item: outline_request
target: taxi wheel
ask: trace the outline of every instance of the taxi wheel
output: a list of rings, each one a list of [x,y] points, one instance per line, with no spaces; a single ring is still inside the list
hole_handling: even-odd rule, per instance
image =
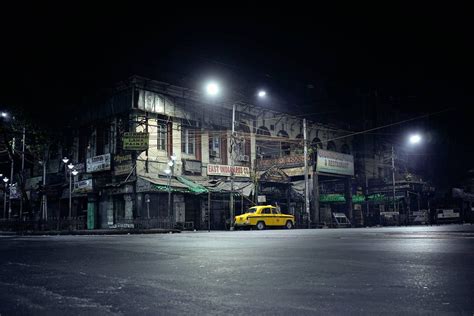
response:
[[[287,221],[285,227],[288,229],[292,229],[293,227],[293,223],[291,221]]]
[[[258,222],[256,226],[258,230],[262,230],[265,229],[265,223],[263,222]]]

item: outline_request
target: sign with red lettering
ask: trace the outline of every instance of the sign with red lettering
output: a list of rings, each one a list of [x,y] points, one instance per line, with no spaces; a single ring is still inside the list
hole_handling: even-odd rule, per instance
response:
[[[249,167],[239,166],[219,165],[213,164],[208,164],[207,167],[207,175],[227,176],[231,176],[231,171],[233,171],[234,176],[237,177],[250,177],[250,169]]]

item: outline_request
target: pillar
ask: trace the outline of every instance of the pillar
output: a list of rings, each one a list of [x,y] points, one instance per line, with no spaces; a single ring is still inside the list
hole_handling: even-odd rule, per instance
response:
[[[133,207],[134,203],[133,202],[134,200],[132,194],[124,194],[125,206],[125,219],[128,220],[133,220]]]

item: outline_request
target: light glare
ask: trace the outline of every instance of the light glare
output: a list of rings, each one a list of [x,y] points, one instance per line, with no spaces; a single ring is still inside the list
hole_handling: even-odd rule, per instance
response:
[[[409,140],[411,144],[416,144],[420,142],[421,140],[421,136],[417,134],[410,136]]]
[[[212,96],[217,95],[219,92],[219,88],[218,84],[214,82],[211,82],[207,84],[206,88],[207,94],[211,95]]]
[[[266,91],[262,90],[261,89],[258,93],[258,95],[261,99],[262,98],[266,96]]]

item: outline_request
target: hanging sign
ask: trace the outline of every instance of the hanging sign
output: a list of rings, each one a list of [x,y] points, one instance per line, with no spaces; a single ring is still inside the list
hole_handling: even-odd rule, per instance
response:
[[[126,150],[145,150],[148,148],[149,142],[149,133],[143,132],[125,132],[122,137],[123,143],[123,149]]]
[[[115,155],[114,158],[114,175],[125,175],[130,173],[132,169],[132,159],[131,154],[126,154],[128,155]]]
[[[87,172],[89,173],[103,171],[110,170],[111,168],[111,155],[109,154],[104,154],[106,155],[101,155],[89,158],[87,158],[87,164],[86,162]]]

